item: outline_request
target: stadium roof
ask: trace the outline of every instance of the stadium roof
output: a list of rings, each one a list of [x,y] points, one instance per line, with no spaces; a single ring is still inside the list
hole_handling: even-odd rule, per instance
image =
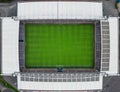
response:
[[[55,1],[51,1],[46,2],[19,2],[17,5],[17,17],[20,19],[85,19],[83,18],[88,19],[93,19],[97,18],[98,19],[103,17],[102,2],[87,2],[71,1],[57,1],[59,2]]]
[[[18,87],[19,90],[25,89],[23,90],[72,90],[70,91],[74,90],[78,91],[76,90],[101,90],[102,88],[103,80],[103,76],[100,74],[99,73],[96,77],[92,72],[91,75],[92,75],[90,79],[89,81],[89,77],[91,76],[85,76],[83,74],[81,78],[80,76],[80,81],[83,78],[84,81],[74,82],[72,80],[73,80],[77,80],[77,77],[73,76],[73,77],[68,78],[68,75],[67,77],[68,80],[67,81],[67,82],[61,81],[57,81],[62,79],[61,78],[61,74],[58,79],[56,76],[56,74],[53,78],[56,78],[56,81],[53,80],[55,79],[52,79],[53,81],[51,82],[50,83],[48,78],[48,81],[44,81],[40,82],[39,80],[41,80],[43,76],[44,79],[42,80],[47,80],[47,76],[44,76],[44,78],[42,73],[42,77],[38,77],[38,74],[36,78],[34,73],[33,77],[32,75],[31,77],[28,73],[29,76],[28,77],[26,73],[24,76],[24,78],[23,76],[21,80],[21,76],[20,73],[17,77]],[[64,78],[61,80],[65,80],[65,78]],[[70,79],[72,81],[70,81],[68,81]],[[51,75],[49,76],[52,78]],[[97,80],[94,79],[98,78],[97,79]],[[73,74],[75,75],[74,72]],[[68,74],[64,75],[66,76],[66,75]]]
[[[18,37],[19,33],[19,21],[14,21],[13,19],[9,18],[2,18],[2,20],[1,18],[2,22],[1,26],[2,24],[1,28],[2,27],[1,29],[2,33],[1,31],[2,37],[2,74],[11,74],[15,72],[19,72],[19,56],[18,52],[19,54],[18,48],[19,50],[18,46],[18,42],[19,36]]]
[[[108,22],[109,20],[109,24],[110,36],[110,64],[109,71],[106,73],[113,73],[111,74],[119,73],[119,22],[118,18],[114,17],[109,17]]]
[[[101,53],[103,53],[105,55],[105,54],[110,55],[106,57],[102,57],[102,62],[104,61],[103,65],[101,64],[102,66],[101,67],[104,67],[105,71],[104,72],[108,73],[108,74],[116,74],[119,73],[119,21],[117,17],[109,17],[107,20],[100,20],[103,21],[108,24],[104,24],[104,28],[106,28],[106,29],[104,29],[104,32],[105,32],[105,30],[109,30],[109,35],[108,34],[105,34],[101,36],[103,40],[104,39],[103,41],[103,43],[100,44],[104,44],[101,46],[106,45],[107,46],[108,43],[109,45],[108,48],[102,48]],[[103,32],[103,29],[100,30]],[[103,36],[107,36],[103,38]],[[109,25],[108,27],[107,25]],[[106,38],[105,40],[104,38]],[[105,41],[107,41],[106,43]],[[108,23],[107,22],[108,22]],[[105,43],[104,42],[105,42]],[[107,52],[106,52],[107,51]],[[104,65],[104,66],[103,66]],[[102,70],[102,69],[101,70]]]

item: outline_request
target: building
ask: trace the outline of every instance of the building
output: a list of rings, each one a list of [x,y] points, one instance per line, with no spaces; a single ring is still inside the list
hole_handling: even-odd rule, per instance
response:
[[[109,75],[116,75],[120,72],[118,71],[119,67],[118,65],[119,61],[119,47],[118,49],[119,41],[118,42],[119,35],[119,26],[118,18],[116,17],[103,16],[103,11],[102,2],[93,2],[71,1],[50,1],[46,2],[40,1],[42,2],[18,2],[17,5],[17,16],[5,17],[1,17],[1,40],[2,38],[1,45],[1,54],[2,63],[1,61],[2,74],[5,75],[11,75],[17,76],[17,81],[18,89],[22,91],[23,90],[50,90],[50,91],[54,90],[58,90],[65,91],[63,90],[71,91],[78,90],[76,91],[97,90],[102,90],[103,81],[103,77]],[[33,23],[31,22],[38,23],[63,23],[61,22],[68,23],[86,23],[91,22],[95,23],[95,31],[96,29],[95,38],[96,36],[95,43],[95,57],[96,66],[94,71],[85,70],[77,69],[65,69],[65,71],[61,72],[57,72],[56,70],[52,69],[51,70],[47,69],[25,69],[24,65],[25,61],[25,45],[25,38],[24,33],[20,32],[20,30],[24,29],[24,22]]]

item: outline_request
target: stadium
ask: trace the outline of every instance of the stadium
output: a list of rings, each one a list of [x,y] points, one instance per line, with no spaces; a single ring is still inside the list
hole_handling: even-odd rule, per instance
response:
[[[89,90],[87,91],[96,90],[102,90],[103,81],[103,77],[107,75],[117,75],[119,72],[119,54],[118,50],[119,42],[118,40],[119,36],[119,23],[117,17],[103,16],[103,9],[101,0],[97,2],[79,1],[44,1],[36,2],[38,1],[30,2],[26,2],[22,1],[17,3],[17,16],[7,17],[1,17],[1,51],[1,55],[1,69],[2,74],[6,76],[9,75],[17,77],[17,86],[20,91],[24,90],[28,90],[51,91],[82,91]]]

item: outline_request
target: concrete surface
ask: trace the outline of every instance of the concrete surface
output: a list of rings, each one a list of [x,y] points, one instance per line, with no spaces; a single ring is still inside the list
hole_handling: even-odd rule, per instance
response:
[[[15,92],[9,89],[6,89],[1,92]]]
[[[115,4],[116,0],[102,0],[103,2],[103,15],[106,16],[118,16],[118,11],[119,10],[115,9]]]
[[[103,86],[103,91],[101,92],[120,92],[120,75],[119,77],[115,76],[117,77],[108,77],[104,78],[104,82],[103,80],[104,83]]]
[[[5,17],[16,16],[17,14],[17,6],[16,2],[11,2],[13,3],[0,3],[0,15],[1,17]]]

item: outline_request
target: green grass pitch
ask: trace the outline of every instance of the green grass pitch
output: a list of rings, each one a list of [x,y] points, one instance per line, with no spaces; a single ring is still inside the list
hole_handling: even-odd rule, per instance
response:
[[[26,52],[25,57],[26,64],[25,62],[26,68],[44,68],[42,67],[49,68],[54,68],[58,67],[69,68],[94,68],[94,28],[94,24],[31,24],[27,23],[25,26],[26,45],[25,52]]]

